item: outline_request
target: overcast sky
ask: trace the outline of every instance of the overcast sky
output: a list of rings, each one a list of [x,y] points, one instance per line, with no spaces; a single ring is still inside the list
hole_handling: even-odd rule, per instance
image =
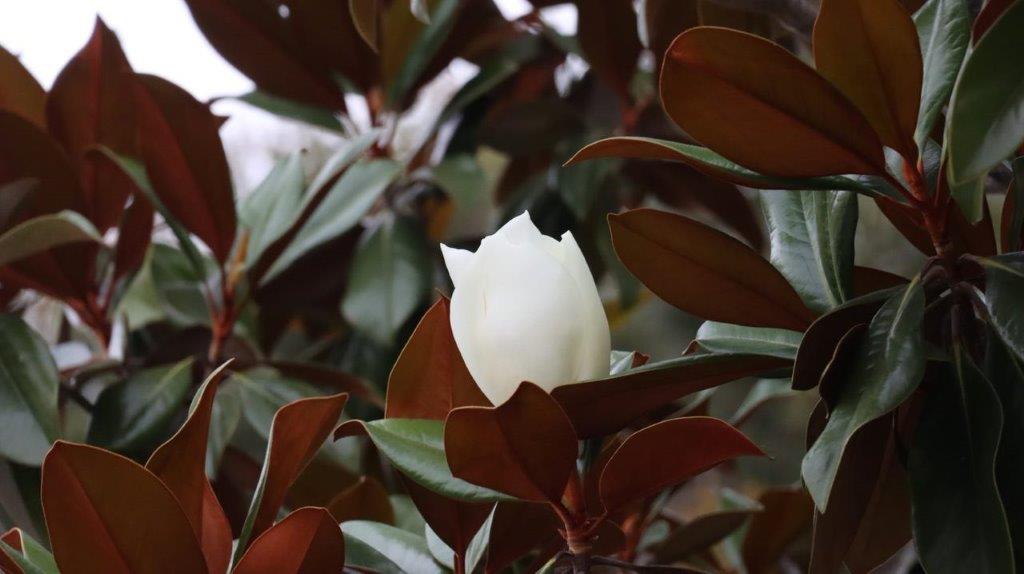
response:
[[[252,82],[226,62],[208,43],[193,21],[184,0],[0,0],[0,45],[18,57],[47,90],[65,64],[88,40],[98,14],[117,35],[135,71],[159,75],[181,86],[202,101],[218,96],[241,95],[254,89]],[[240,103],[224,100],[214,107],[214,111],[232,118],[221,131],[237,190],[250,190],[268,171],[277,157],[324,139],[307,126],[288,121]],[[575,8],[567,5],[545,9],[543,17],[563,33],[574,33]],[[527,0],[495,0],[507,18],[518,17],[532,9]]]
[[[88,39],[97,13],[117,33],[129,60],[137,71],[160,75],[182,86],[200,99],[208,99],[213,96],[242,94],[252,88],[252,83],[223,59],[206,41],[193,22],[183,0],[0,0],[0,45],[20,57],[25,65],[47,89],[65,63]],[[498,4],[508,17],[516,17],[530,8],[526,0],[498,0]]]

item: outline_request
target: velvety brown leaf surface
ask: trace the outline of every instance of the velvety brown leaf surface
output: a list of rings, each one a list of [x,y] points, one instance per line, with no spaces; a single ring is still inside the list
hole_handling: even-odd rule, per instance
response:
[[[221,122],[208,108],[177,86],[157,76],[138,76],[134,91],[138,115],[142,154],[155,192],[171,213],[190,231],[202,239],[221,263],[227,260],[235,239],[236,219],[232,185],[223,146],[218,132]]]
[[[42,502],[54,555],[63,573],[144,573],[207,572],[206,560],[190,523],[173,493],[154,475],[141,466],[122,456],[94,447],[58,441],[48,454],[43,464]]]
[[[599,488],[601,500],[606,510],[615,510],[630,502],[655,494],[663,488],[680,483],[725,461],[740,456],[759,456],[765,454],[744,435],[723,421],[709,417],[686,417],[659,422],[630,435],[612,455],[602,471]]]
[[[239,574],[335,574],[342,571],[345,565],[345,547],[342,533],[332,515],[322,508],[306,507],[294,511],[257,538],[232,572]]]
[[[256,537],[272,525],[285,498],[288,489],[318,450],[337,424],[347,399],[347,395],[342,394],[325,397],[317,397],[299,400],[282,407],[275,416],[271,430],[270,445],[265,463],[267,469],[265,487],[256,512],[251,534]]]
[[[820,73],[843,91],[860,109],[878,134],[884,144],[901,152],[908,161],[916,161],[917,149],[914,138],[920,104],[922,77],[922,59],[917,30],[909,12],[896,0],[823,0],[814,30],[814,52],[816,67]]]
[[[884,173],[885,165],[880,142],[866,120],[848,100],[825,79],[784,49],[768,41],[746,33],[713,27],[698,27],[683,33],[671,44],[661,75],[661,98],[670,117],[694,139],[743,166],[768,175],[802,177],[855,173]]]
[[[477,386],[469,372],[454,341],[449,320],[449,300],[443,296],[427,311],[406,343],[389,376],[385,418],[415,418],[437,420],[444,419],[453,408],[464,406],[491,406],[489,402]]]
[[[227,568],[230,559],[233,535],[227,519],[205,474],[206,452],[214,398],[220,383],[226,363],[212,374],[201,388],[201,393],[195,408],[177,433],[154,452],[146,463],[146,468],[160,479],[174,494],[192,525],[194,532],[202,547],[210,572],[219,572]]]
[[[803,331],[815,317],[783,276],[765,259],[738,240],[687,217],[650,209],[639,209],[608,217],[616,252],[628,269],[659,297],[685,311],[706,319],[758,327],[777,327]]]
[[[445,422],[445,452],[453,474],[467,481],[530,501],[541,502],[560,500],[570,474],[575,470],[577,439],[570,420],[556,401],[541,388],[531,383],[522,383],[510,399],[498,407],[463,407],[452,411]]]

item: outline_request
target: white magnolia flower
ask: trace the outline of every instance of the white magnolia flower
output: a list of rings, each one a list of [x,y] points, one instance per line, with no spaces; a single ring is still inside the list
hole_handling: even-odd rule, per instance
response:
[[[470,372],[485,395],[496,405],[508,399],[522,381],[530,381],[549,391],[562,385],[609,374],[610,337],[608,324],[595,283],[580,249],[570,232],[566,232],[559,241],[541,234],[527,214],[523,213],[483,240],[477,253],[441,246],[445,261],[455,287],[451,301],[450,319],[455,341]]]

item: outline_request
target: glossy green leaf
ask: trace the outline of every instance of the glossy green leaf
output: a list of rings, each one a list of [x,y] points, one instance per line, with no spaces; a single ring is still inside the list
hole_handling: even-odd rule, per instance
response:
[[[156,193],[150,181],[145,165],[136,159],[121,155],[114,151],[103,146],[96,148],[103,158],[121,171],[134,182],[138,190],[142,192],[163,218],[174,235],[193,268],[197,277],[205,277],[205,269],[202,256],[192,240],[190,233],[170,211]]]
[[[350,269],[349,282],[341,307],[342,315],[359,330],[381,344],[392,344],[396,333],[428,296],[431,285],[431,268],[424,235],[412,220],[404,218],[385,217],[360,238]]]
[[[257,368],[241,373],[231,375],[240,392],[242,414],[245,421],[265,440],[269,439],[271,426],[275,413],[286,404],[302,399],[322,395],[316,388],[304,382],[282,376],[272,369]]]
[[[1024,155],[1014,159],[1011,163],[1013,174],[1013,179],[1007,191],[1002,214],[1000,231],[1002,248],[1003,252],[1011,252],[1024,250]]]
[[[10,540],[9,534],[15,533],[20,543],[20,551],[14,550],[15,555],[11,553],[9,544],[4,548],[27,574],[31,572],[38,572],[42,574],[59,574],[59,570],[52,554],[49,550],[19,528],[16,528],[0,537],[0,542],[5,543]]]
[[[702,348],[715,352],[738,353],[769,356],[792,360],[794,359],[802,337],[801,333],[784,329],[750,327],[710,321],[706,321],[699,328],[695,338]]]
[[[341,132],[343,128],[337,116],[332,110],[279,97],[265,91],[256,90],[236,98],[241,101],[274,114],[303,122],[307,124],[337,132]]]
[[[126,380],[106,388],[97,400],[92,424],[89,431],[89,442],[115,451],[134,453],[152,446],[170,430],[170,424],[184,402],[192,383],[191,372],[192,361],[191,357],[173,365],[150,368],[135,373]]]
[[[502,54],[483,64],[477,74],[458,91],[446,105],[438,120],[439,125],[454,117],[469,105],[483,96],[514,75],[521,65],[516,59]]]
[[[383,574],[402,574],[408,572],[414,572],[418,574],[444,574],[445,570],[433,559],[425,539],[420,535],[385,524],[366,521],[348,521],[341,524],[345,538],[347,563],[372,569]]]
[[[950,574],[968,571],[980,574],[1008,574],[1014,572],[1014,560],[1006,514],[1000,499],[995,473],[996,457],[1003,420],[999,398],[989,382],[958,345],[954,345],[953,376],[938,380],[931,390],[915,434],[908,461],[913,509],[913,530],[919,556],[924,568],[931,574]]]
[[[752,387],[730,420],[730,424],[737,427],[750,418],[750,416],[766,403],[775,399],[796,395],[797,391],[793,390],[789,379],[781,378],[777,379],[759,379]]]
[[[309,251],[339,236],[354,227],[402,170],[402,164],[389,159],[376,159],[354,164],[332,185],[307,221],[262,278],[263,283],[269,281]],[[319,176],[309,188],[316,190]]]
[[[53,441],[59,437],[58,397],[59,376],[57,369],[44,340],[17,316],[8,314],[0,314],[0,374],[0,456],[20,464],[38,467]]]
[[[1017,556],[1024,556],[1024,491],[1020,487],[1024,482],[1024,415],[1024,365],[1014,357],[996,336],[990,334],[984,365],[985,376],[998,394],[1003,414],[1003,425],[996,465],[996,475],[999,489],[1009,522],[1011,536]]]
[[[270,244],[281,237],[288,229],[302,201],[305,180],[301,153],[294,153],[286,158],[279,160],[262,182],[245,199],[239,208],[240,223],[249,234],[246,263],[251,266]]]
[[[991,258],[976,259],[984,267],[986,281],[985,286],[984,299],[990,315],[990,323],[1020,360],[1024,360],[1024,316],[1021,311],[1024,307],[1024,254],[1014,253]]]
[[[922,51],[924,73],[922,87],[920,112],[914,138],[922,154],[935,123],[940,116],[949,98],[970,42],[971,17],[965,0],[929,0],[914,15]]]
[[[857,430],[900,405],[917,387],[923,375],[926,359],[926,349],[921,327],[924,311],[924,293],[919,279],[915,279],[904,289],[885,303],[872,319],[855,361],[845,378],[846,383],[842,388],[824,430],[804,457],[802,465],[802,475],[809,491],[818,508],[823,511],[827,508],[829,498],[844,450]]]
[[[233,384],[221,386],[214,399],[206,453],[205,472],[211,480],[217,476],[223,454],[228,446],[241,420],[242,412],[241,392],[238,385]]]
[[[57,213],[39,216],[25,221],[0,234],[0,267],[65,244],[80,242],[101,242],[102,240],[94,226],[83,216],[73,211],[65,210]]]
[[[458,0],[439,0],[434,7],[427,24],[410,47],[397,72],[392,78],[387,88],[388,101],[393,105],[397,105],[416,84],[454,27],[459,5]],[[426,22],[426,2],[422,0],[413,0],[413,6],[423,6],[422,12],[413,11],[421,21]]]
[[[1024,52],[1024,3],[1014,2],[999,18],[977,44],[967,58],[957,81],[950,101],[945,135],[948,154],[948,175],[951,185],[972,181],[983,176],[997,164],[1008,157],[1024,138],[1024,66],[1007,65],[1007,57]],[[980,217],[980,200],[978,205],[961,205],[968,220],[975,221]]]
[[[378,419],[364,424],[365,429],[374,444],[389,461],[408,478],[433,491],[455,499],[473,502],[490,502],[513,499],[508,496],[490,489],[477,486],[453,476],[446,460],[444,449],[444,421],[417,419]]]
[[[613,137],[595,142],[583,148],[567,161],[566,166],[590,159],[614,157],[641,159],[657,159],[683,162],[706,174],[738,184],[759,189],[797,189],[850,190],[870,196],[887,195],[876,188],[851,177],[833,176],[806,178],[779,177],[764,175],[745,168],[705,147],[660,139],[639,137]]]
[[[770,235],[771,251],[770,261],[787,279],[808,306],[818,313],[824,313],[852,297],[854,256],[854,239],[858,217],[856,196],[852,192],[796,191],[766,193],[761,196]]]
[[[199,282],[195,275],[195,268],[186,253],[167,245],[158,243],[151,246],[148,265],[148,270],[152,280],[152,284],[159,298],[160,307],[169,321],[179,326],[206,325],[210,323],[210,311],[209,304]],[[201,281],[214,275],[215,265],[212,260],[204,257],[200,261],[205,268]]]
[[[494,512],[492,511],[478,531],[474,534],[464,557],[465,572],[475,572],[478,564],[486,555]],[[431,553],[438,562],[450,569],[454,569],[454,551],[425,523],[424,528],[426,542]]]
[[[20,570],[20,574],[48,574],[52,573],[56,574],[58,571],[55,566],[52,570],[47,570],[37,565],[33,562],[24,554],[11,546],[6,542],[0,538],[0,555],[5,554],[13,563]],[[0,566],[4,561],[0,559]],[[5,568],[4,572],[8,571]]]

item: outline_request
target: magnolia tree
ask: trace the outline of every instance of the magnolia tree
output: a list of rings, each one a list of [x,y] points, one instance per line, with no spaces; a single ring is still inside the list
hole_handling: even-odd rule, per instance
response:
[[[254,190],[234,190],[219,130],[225,119],[166,79],[134,73],[114,34],[102,22],[46,92],[9,52],[0,51],[0,511],[0,573],[71,572],[222,573],[375,572],[848,572],[1014,573],[1024,561],[1024,71],[1024,3],[1011,0],[823,0],[816,16],[804,4],[698,0],[576,0],[577,34],[565,37],[548,23],[543,0],[518,19],[506,19],[491,0],[184,1],[211,45],[257,85],[241,101],[341,137],[333,155],[315,167],[301,151],[281,159]],[[692,337],[675,339],[666,317],[643,318],[675,355],[654,361],[640,349],[612,350],[618,328],[658,298],[702,322]],[[857,231],[899,234],[907,266],[923,262],[910,277],[854,263]],[[755,413],[770,420],[796,412],[806,441],[757,432]],[[478,69],[439,109],[429,109],[457,59]],[[781,482],[756,469],[787,467],[787,451],[803,458]],[[885,227],[868,227],[858,210],[880,212]],[[746,398],[730,407],[719,395],[740,390]]]

